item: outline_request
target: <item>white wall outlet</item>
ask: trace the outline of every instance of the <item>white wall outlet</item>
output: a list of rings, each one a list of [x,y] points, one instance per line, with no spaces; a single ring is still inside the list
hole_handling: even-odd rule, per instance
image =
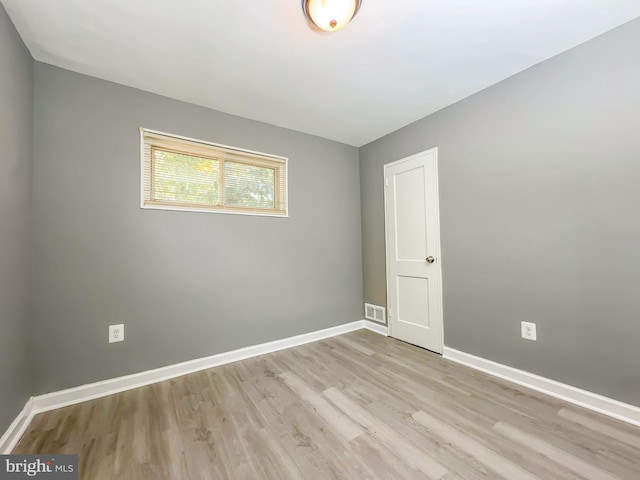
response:
[[[536,323],[526,322],[522,321],[521,324],[521,332],[522,338],[533,341],[537,341]]]
[[[119,342],[124,341],[124,324],[120,324],[116,325],[109,325],[109,343]]]

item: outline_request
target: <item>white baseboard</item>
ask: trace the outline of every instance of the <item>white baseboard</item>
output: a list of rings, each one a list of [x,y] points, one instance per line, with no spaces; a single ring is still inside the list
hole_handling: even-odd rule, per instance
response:
[[[229,363],[250,358],[324,339],[364,328],[368,328],[365,319],[309,333],[231,351],[129,375],[97,382],[34,397],[33,411],[39,413],[98,398],[147,385],[195,372]]]
[[[640,407],[628,404],[588,391],[537,375],[450,348],[444,347],[444,358],[448,359],[472,368],[557,398],[640,427]]]
[[[387,325],[372,321],[367,320],[363,320],[364,324],[363,328],[367,329],[376,333],[386,336],[388,336],[388,329]]]
[[[8,453],[13,449],[36,414],[98,398],[147,385],[195,372],[229,363],[270,353],[366,328],[386,336],[386,327],[364,320],[354,322],[300,335],[218,354],[142,372],[32,397],[18,416],[0,439],[0,454]]]
[[[0,439],[0,454],[10,454],[24,433],[26,429],[31,422],[35,413],[33,409],[34,400],[32,396],[27,402],[22,410],[5,432]]]
[[[388,336],[388,326],[365,320],[359,320],[354,322],[313,332],[240,349],[134,374],[33,397],[27,403],[22,411],[0,439],[0,455],[11,452],[25,431],[35,414],[94,399],[132,389],[221,365],[270,353],[358,330],[364,328],[379,334]],[[627,404],[581,389],[456,350],[448,347],[444,347],[444,357],[448,359],[495,376],[635,425],[640,427],[640,408]]]

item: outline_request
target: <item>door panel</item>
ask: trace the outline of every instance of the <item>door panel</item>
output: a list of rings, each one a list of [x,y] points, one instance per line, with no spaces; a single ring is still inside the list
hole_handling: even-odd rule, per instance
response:
[[[389,328],[391,336],[439,353],[443,352],[443,331],[441,277],[437,176],[437,150],[434,149],[385,166],[385,213]],[[428,262],[432,257],[433,263]]]
[[[429,291],[428,278],[404,276],[399,275],[397,278],[397,297],[398,301],[397,316],[398,322],[430,328],[429,307]]]
[[[424,181],[424,167],[420,167],[401,172],[394,176],[395,187],[394,192],[395,196],[396,234],[396,260],[406,260],[423,261],[426,256],[427,247],[424,241],[426,237],[426,205],[424,197],[425,188]],[[414,197],[416,195],[422,193],[422,199]]]

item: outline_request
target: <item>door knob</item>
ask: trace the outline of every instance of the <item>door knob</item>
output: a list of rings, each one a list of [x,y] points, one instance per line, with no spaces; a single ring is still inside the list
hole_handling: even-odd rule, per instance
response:
[[[426,262],[430,264],[434,263],[435,262],[435,258],[433,256],[429,256],[426,258]]]

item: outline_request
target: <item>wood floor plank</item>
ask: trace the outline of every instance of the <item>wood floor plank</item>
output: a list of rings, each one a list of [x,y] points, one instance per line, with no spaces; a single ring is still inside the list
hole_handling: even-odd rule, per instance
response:
[[[400,433],[412,444],[427,452],[451,472],[455,472],[459,478],[467,478],[475,480],[496,480],[494,473],[470,455],[438,437],[428,430],[418,422],[414,420],[412,416],[416,409],[410,411],[398,411],[397,407],[386,402],[373,402],[367,406],[367,411],[394,430]]]
[[[352,341],[349,337],[344,336],[342,337],[336,337],[335,340],[337,343],[345,345],[351,349],[356,350],[364,354],[370,356],[375,354],[375,351],[360,343],[356,341]]]
[[[356,438],[350,442],[354,454],[366,460],[366,465],[368,469],[370,478],[390,479],[417,480],[422,480],[426,477],[422,472],[418,471],[389,449],[375,437],[369,434],[365,434]]]
[[[585,415],[578,413],[571,409],[567,408],[561,408],[558,413],[558,416],[586,427],[600,434],[608,436],[617,440],[624,444],[640,449],[640,432],[635,433],[637,434],[630,433],[619,428],[615,428],[601,421],[595,420]]]
[[[439,480],[447,473],[447,469],[441,465],[434,459],[429,456],[426,452],[420,450],[409,442],[399,434],[382,422],[377,419],[360,406],[354,402],[341,392],[334,388],[331,388],[322,393],[351,418],[355,420],[359,423],[384,444],[406,461],[413,467],[421,471],[429,477],[435,480]]]
[[[517,442],[521,445],[529,449],[536,451],[550,459],[583,477],[589,480],[621,480],[620,478],[591,464],[584,460],[575,456],[517,428],[504,422],[499,422],[493,427],[499,432],[511,440]]]
[[[297,393],[300,397],[311,404],[316,410],[332,427],[335,431],[341,435],[348,441],[352,440],[358,436],[364,433],[360,427],[348,417],[341,413],[328,402],[318,393],[313,390],[298,377],[289,371],[280,375],[291,389]]]
[[[413,414],[413,418],[435,434],[460,449],[472,456],[506,480],[514,479],[525,480],[537,480],[535,476],[469,436],[421,410]]]

